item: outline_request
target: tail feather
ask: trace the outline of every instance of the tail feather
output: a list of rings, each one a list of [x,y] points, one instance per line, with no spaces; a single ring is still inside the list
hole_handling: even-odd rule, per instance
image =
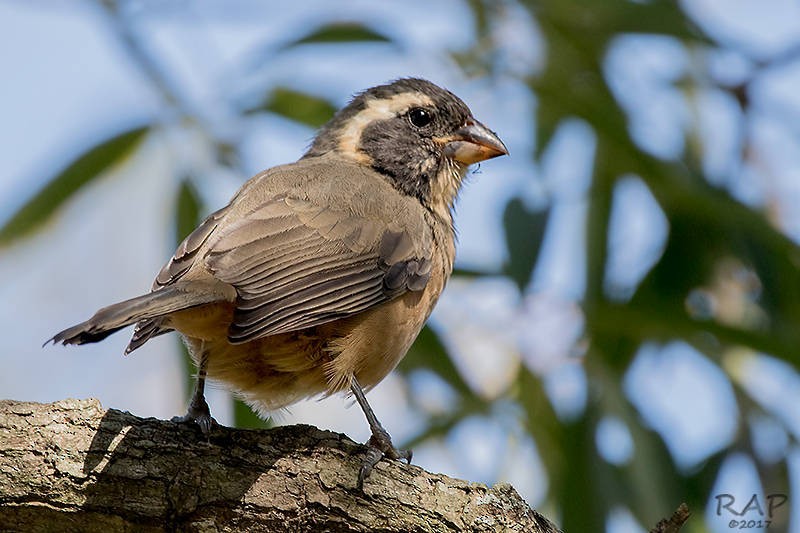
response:
[[[141,321],[164,316],[177,311],[226,299],[224,294],[219,290],[189,282],[167,286],[150,293],[108,306],[97,311],[93,317],[86,321],[59,332],[45,343],[78,344],[97,342],[127,326]]]
[[[157,318],[147,319],[138,322],[135,327],[131,340],[125,350],[126,355],[139,348],[151,338],[172,331],[172,329],[162,325],[164,320],[161,316]]]

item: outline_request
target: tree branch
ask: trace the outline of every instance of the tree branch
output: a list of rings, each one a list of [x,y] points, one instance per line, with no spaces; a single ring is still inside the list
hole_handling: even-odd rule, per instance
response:
[[[0,530],[50,531],[56,524],[59,531],[161,531],[165,530],[218,531],[249,530],[286,531],[519,531],[558,533],[558,529],[536,511],[531,510],[510,485],[499,484],[491,488],[426,472],[417,467],[388,461],[380,462],[361,493],[356,487],[357,473],[365,448],[342,435],[306,426],[288,426],[265,430],[239,430],[217,426],[206,442],[195,428],[152,419],[144,419],[116,410],[104,410],[97,400],[63,400],[50,405],[0,400]]]
[[[674,513],[669,518],[661,520],[649,533],[678,533],[682,527],[687,521],[690,516],[690,512],[688,507],[685,503],[681,503]]]

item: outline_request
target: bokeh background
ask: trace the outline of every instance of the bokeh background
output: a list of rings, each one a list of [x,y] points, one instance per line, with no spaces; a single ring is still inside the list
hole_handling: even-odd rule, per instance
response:
[[[90,396],[142,416],[170,417],[185,412],[191,370],[175,335],[158,337],[127,358],[125,333],[79,349],[39,346],[56,331],[90,316],[97,308],[148,290],[153,277],[179,240],[204,216],[225,203],[244,180],[262,169],[299,158],[321,124],[356,91],[403,76],[423,76],[454,91],[506,142],[512,156],[486,162],[472,174],[458,204],[459,254],[456,272],[428,327],[399,368],[369,395],[374,408],[397,442],[414,448],[414,462],[430,470],[487,483],[506,481],[566,531],[645,532],[685,501],[694,512],[686,532],[730,532],[732,519],[771,520],[771,527],[747,527],[751,531],[800,531],[800,97],[800,2],[789,0],[617,0],[306,2],[106,0],[88,1],[0,1],[0,339],[0,397],[41,401]],[[369,433],[361,412],[346,397],[300,403],[266,423],[307,422],[365,440]],[[209,394],[212,412],[221,423],[246,427],[265,425],[220,387]],[[786,494],[786,502],[769,516],[768,495]],[[720,493],[736,498],[729,509],[718,507]]]

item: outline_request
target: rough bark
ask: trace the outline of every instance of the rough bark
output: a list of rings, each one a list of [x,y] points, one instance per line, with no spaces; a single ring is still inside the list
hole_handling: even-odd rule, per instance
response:
[[[241,430],[217,427],[206,442],[195,428],[152,419],[144,419],[114,409],[104,410],[97,400],[63,400],[52,405],[0,400],[0,531],[360,531],[384,532],[517,531],[555,533],[559,530],[527,505],[509,484],[490,487],[458,480],[396,462],[382,461],[367,480],[363,492],[356,488],[356,476],[365,448],[342,435],[306,426],[289,426],[266,430]]]
[[[650,530],[650,533],[678,533],[682,527],[687,521],[691,514],[688,507],[685,503],[681,503],[675,512],[668,518],[661,520],[654,528]]]

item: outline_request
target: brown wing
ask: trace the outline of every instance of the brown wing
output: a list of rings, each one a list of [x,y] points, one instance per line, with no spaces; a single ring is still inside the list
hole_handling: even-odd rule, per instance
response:
[[[315,205],[308,201],[289,197],[280,197],[268,201],[237,222],[218,231],[211,243],[205,262],[216,278],[234,286],[238,294],[233,322],[229,331],[229,341],[239,343],[270,335],[307,328],[360,312],[389,300],[409,290],[421,290],[427,282],[431,271],[429,236],[413,236],[392,222]]]
[[[151,290],[154,291],[179,279],[191,267],[200,248],[213,232],[229,207],[229,205],[209,215],[200,225],[181,242],[172,258],[161,270],[153,283]],[[151,338],[172,331],[172,329],[162,326],[164,319],[159,317],[138,322],[135,327],[132,337],[125,351],[126,355],[137,349]]]

